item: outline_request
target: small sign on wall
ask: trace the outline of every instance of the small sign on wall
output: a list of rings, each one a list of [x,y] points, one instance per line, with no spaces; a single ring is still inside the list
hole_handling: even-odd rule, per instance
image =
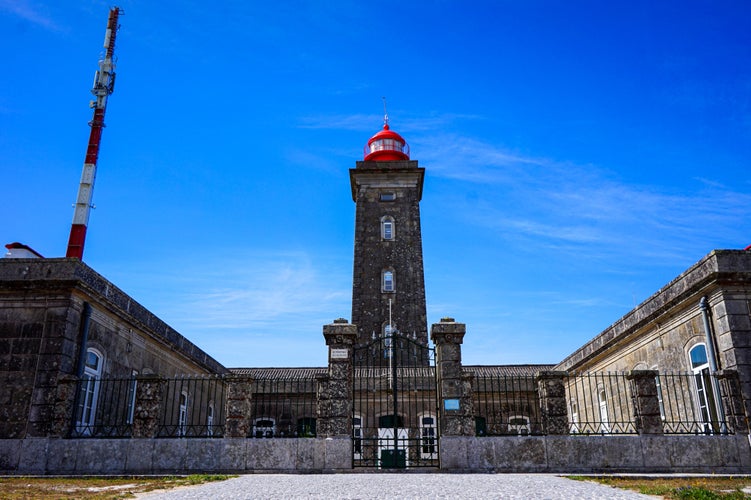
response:
[[[331,359],[347,359],[348,357],[348,349],[331,349]]]
[[[460,403],[459,399],[444,399],[444,410],[459,410],[460,408]]]

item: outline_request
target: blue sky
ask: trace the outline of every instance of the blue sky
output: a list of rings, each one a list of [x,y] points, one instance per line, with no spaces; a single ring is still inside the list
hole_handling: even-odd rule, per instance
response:
[[[427,176],[421,208],[429,324],[449,315],[468,324],[463,354],[466,364],[556,363],[715,248],[744,248],[751,243],[751,3],[744,1],[582,1],[258,2],[124,1],[117,47],[117,83],[108,106],[84,261],[227,366],[318,366],[326,364],[321,325],[350,315],[354,213],[347,172],[362,156],[362,145],[382,126],[382,96],[387,96],[392,128],[404,136]],[[2,243],[21,241],[48,257],[64,256],[91,120],[88,103],[110,4],[99,1],[0,0],[0,193],[4,207],[0,223]]]

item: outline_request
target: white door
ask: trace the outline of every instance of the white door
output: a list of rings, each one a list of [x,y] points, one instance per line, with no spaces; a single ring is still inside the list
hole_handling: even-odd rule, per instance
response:
[[[394,428],[378,428],[378,440],[379,468],[382,467],[382,453],[385,449],[391,451],[395,449],[394,442]],[[408,437],[408,430],[405,428],[397,428],[397,438],[396,449],[404,452],[405,456],[405,465],[408,466],[409,459],[407,451]]]

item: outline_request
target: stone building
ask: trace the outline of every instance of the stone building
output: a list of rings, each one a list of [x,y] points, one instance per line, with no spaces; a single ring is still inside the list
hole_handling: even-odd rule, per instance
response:
[[[422,196],[424,169],[418,167],[417,161],[409,161],[409,147],[405,140],[385,123],[383,130],[368,140],[364,161],[358,161],[355,168],[350,170],[352,197],[356,204],[352,309],[352,323],[358,326],[358,345],[362,346],[393,329],[413,335],[424,347],[428,345],[427,323],[419,204]]]
[[[78,402],[82,407],[96,407],[97,379],[130,379],[137,375],[160,375],[165,376],[228,373],[224,367],[85,264],[75,259],[6,258],[0,260],[0,408],[3,416],[0,420],[0,436],[7,438],[49,435],[53,424],[55,404],[64,376],[74,376],[85,381]],[[78,426],[87,426],[95,416],[90,410],[79,415]]]
[[[751,353],[749,341],[751,333],[751,254],[748,250],[716,250],[709,254],[626,315],[558,364],[556,370],[585,372],[619,372],[631,370],[654,370],[662,421],[671,421],[671,413],[682,410],[668,405],[664,398],[677,391],[692,392],[697,413],[697,426],[707,432],[720,432],[720,422],[733,415],[724,415],[721,384],[731,374],[737,376],[744,403],[743,414],[751,416]],[[605,412],[608,405],[613,408],[612,397],[606,384],[600,384],[597,399]],[[690,381],[680,378],[676,373],[692,374]],[[568,403],[576,408],[577,400]]]
[[[408,143],[387,125],[367,142],[364,159],[349,171],[356,212],[351,323],[341,318],[322,328],[329,359],[328,367],[227,369],[78,259],[45,259],[21,244],[12,244],[10,258],[0,260],[0,471],[47,473],[75,472],[144,473],[220,470],[344,470],[353,468],[439,467],[443,469],[565,471],[620,470],[751,471],[751,454],[746,443],[751,405],[751,251],[714,251],[557,365],[464,366],[461,353],[467,326],[445,317],[428,332],[419,209],[425,171],[410,159]],[[113,465],[102,465],[93,450],[108,446]],[[596,438],[608,434],[610,455]]]

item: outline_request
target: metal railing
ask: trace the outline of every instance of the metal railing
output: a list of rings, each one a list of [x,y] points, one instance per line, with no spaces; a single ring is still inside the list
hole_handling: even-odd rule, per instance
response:
[[[224,436],[225,419],[224,415],[225,407],[225,385],[221,377],[193,376],[163,380],[160,420],[158,431],[158,437],[220,437]]]
[[[722,411],[719,395],[715,393],[715,387],[708,373],[682,373],[669,372],[660,374],[655,378],[661,417],[665,434],[734,434],[734,429],[727,422]]]
[[[571,374],[563,379],[569,435],[637,434],[635,401],[632,395],[632,382],[625,372],[589,372]],[[530,375],[483,375],[474,379],[473,389],[476,436],[544,435],[548,433],[535,377]],[[159,416],[155,434],[161,437],[223,437],[225,428],[226,383],[222,377],[186,376],[158,381],[161,396],[154,414]],[[251,400],[247,438],[268,438],[315,437],[318,405],[317,396],[318,381],[313,377],[255,379],[250,384]],[[735,431],[725,417],[716,384],[708,373],[683,373],[667,372],[654,377],[664,434],[731,434]],[[127,438],[132,436],[134,422],[138,417],[137,402],[138,378],[100,379],[85,377],[78,382],[69,437]],[[431,415],[426,407],[434,408],[435,386],[428,383],[404,382],[403,390],[415,394],[403,408],[409,413],[429,415],[435,425],[440,414]],[[366,438],[365,423],[383,413],[376,401],[366,400],[379,391],[369,385],[355,390],[356,417],[360,419],[356,439]],[[372,384],[389,380],[381,378],[370,379]],[[410,422],[408,427],[417,429],[422,426]]]
[[[317,380],[308,378],[255,379],[252,383],[251,412],[250,427],[248,437],[253,438],[273,438],[316,437],[317,397]]]
[[[119,379],[98,379],[91,377],[86,377],[78,382],[72,426],[69,435],[73,437],[104,437],[111,438],[130,437],[132,432],[132,425],[135,406],[135,398],[136,382],[135,378]]]
[[[613,434],[637,434],[635,423],[632,401],[631,387],[625,373],[617,372],[586,372],[570,374],[565,383],[568,407],[569,427],[570,434],[583,434],[587,435],[598,434],[606,435]]]
[[[536,381],[534,376],[500,375],[476,377],[473,385],[475,412],[475,430],[477,436],[523,435],[540,435],[545,433],[542,422]]]

